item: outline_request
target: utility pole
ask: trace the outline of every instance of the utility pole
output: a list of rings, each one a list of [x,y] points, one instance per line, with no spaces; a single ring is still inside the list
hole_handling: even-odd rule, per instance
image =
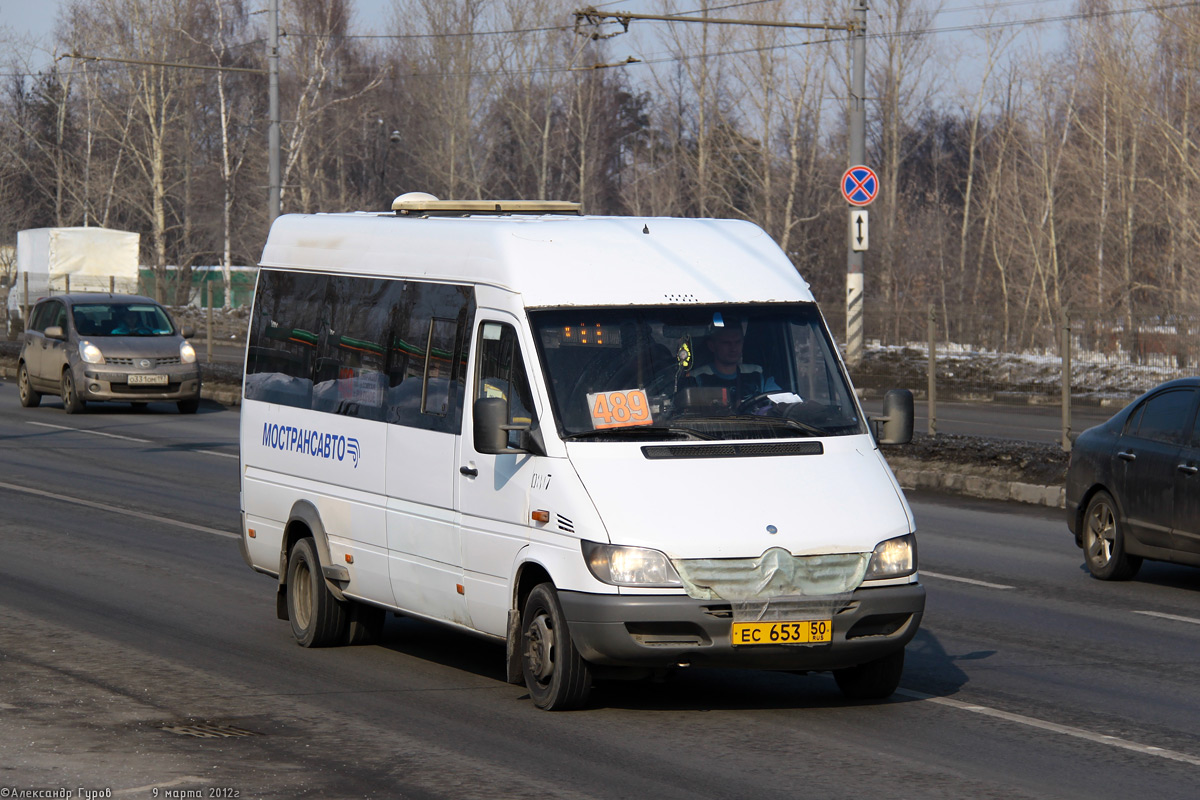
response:
[[[854,0],[851,36],[851,83],[849,117],[849,167],[865,164],[865,79],[867,0]],[[863,251],[855,249],[853,223],[848,221],[847,236],[848,257],[846,287],[846,363],[852,367],[858,366],[862,358],[864,331],[864,294]]]
[[[281,214],[280,142],[279,79],[279,0],[270,0],[268,14],[268,61],[269,83],[269,131],[268,135],[269,157],[269,195],[268,199],[269,225]]]

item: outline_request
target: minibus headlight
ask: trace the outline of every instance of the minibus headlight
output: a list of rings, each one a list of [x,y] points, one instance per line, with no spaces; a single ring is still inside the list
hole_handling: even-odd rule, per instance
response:
[[[864,580],[892,578],[902,577],[914,573],[917,568],[916,540],[913,534],[903,536],[883,541],[874,548]]]
[[[196,354],[192,345],[188,342],[185,341],[180,344],[180,362],[183,364],[188,364],[195,363],[196,359]]]
[[[589,570],[598,580],[611,585],[649,587],[682,587],[682,582],[666,555],[659,551],[645,548],[610,545],[582,541],[583,554]]]
[[[86,363],[93,364],[104,364],[105,360],[100,349],[95,345],[86,340],[80,340],[78,347],[81,359]]]

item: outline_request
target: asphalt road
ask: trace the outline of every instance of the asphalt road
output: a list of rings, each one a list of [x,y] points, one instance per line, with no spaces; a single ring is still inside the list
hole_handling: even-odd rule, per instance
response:
[[[237,413],[208,404],[193,418],[156,404],[140,415],[118,405],[70,417],[49,397],[40,409],[20,409],[10,381],[0,389],[0,790],[101,790],[123,797],[289,797],[617,798],[974,797],[1017,798],[1193,798],[1200,773],[1200,570],[1147,563],[1135,581],[1111,586],[1087,577],[1059,512],[938,497],[913,497],[928,604],[924,628],[911,646],[902,689],[890,702],[847,704],[829,677],[690,669],[661,684],[602,684],[586,711],[539,713],[521,688],[503,682],[501,646],[410,620],[391,619],[383,645],[319,650],[300,649],[274,614],[274,582],[247,569],[237,552]]]

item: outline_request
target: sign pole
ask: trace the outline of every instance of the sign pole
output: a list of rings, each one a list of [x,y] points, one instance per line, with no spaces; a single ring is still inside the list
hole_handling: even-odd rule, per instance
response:
[[[865,70],[867,6],[866,0],[854,0],[853,13],[854,26],[851,33],[852,47],[852,82],[850,96],[849,125],[849,166],[865,164]],[[863,252],[855,248],[852,214],[848,219],[847,231],[846,332],[845,360],[850,367],[856,367],[862,359],[864,310],[863,303],[864,282],[863,271]]]

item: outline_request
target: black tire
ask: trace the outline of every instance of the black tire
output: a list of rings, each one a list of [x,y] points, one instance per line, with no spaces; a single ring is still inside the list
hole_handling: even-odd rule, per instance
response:
[[[1123,528],[1114,499],[1106,491],[1099,491],[1091,498],[1083,517],[1082,543],[1086,566],[1091,574],[1098,579],[1115,581],[1131,579],[1140,569],[1143,558],[1126,554]]]
[[[345,603],[336,600],[326,587],[314,541],[310,536],[297,541],[293,547],[288,560],[286,595],[289,619],[294,636],[300,645],[306,647],[322,647],[344,643],[347,634],[348,610]]]
[[[79,395],[72,376],[71,370],[68,368],[63,371],[61,379],[61,384],[60,395],[63,403],[64,409],[68,414],[74,414],[83,412],[86,407],[86,402]]]
[[[24,362],[20,364],[18,375],[19,398],[22,406],[29,408],[37,407],[40,403],[41,399],[41,394],[33,389],[30,383],[27,368]]]
[[[581,707],[586,701],[592,685],[591,670],[573,644],[563,612],[553,585],[544,582],[534,588],[525,602],[521,623],[522,672],[533,703],[539,708],[546,710],[566,710]]]
[[[834,670],[835,681],[845,697],[852,700],[882,700],[892,695],[898,687],[902,675],[904,663],[904,649],[899,650],[875,660],[849,668]]]
[[[180,414],[194,414],[197,412],[199,405],[199,397],[186,400],[177,401],[177,407]]]

